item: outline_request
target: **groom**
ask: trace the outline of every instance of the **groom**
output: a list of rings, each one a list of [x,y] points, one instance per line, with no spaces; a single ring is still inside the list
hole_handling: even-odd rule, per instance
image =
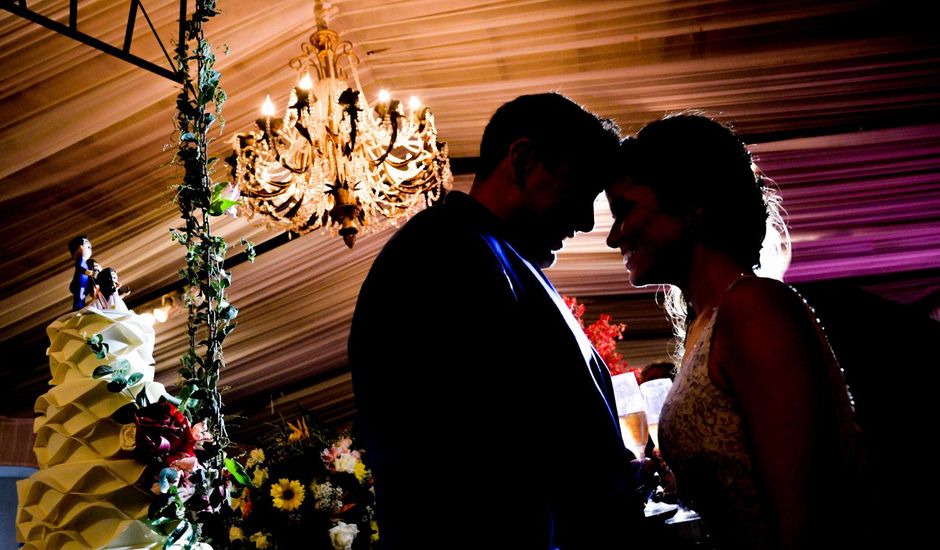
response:
[[[385,549],[435,548],[590,549],[620,548],[641,538],[642,501],[634,492],[630,454],[623,446],[607,369],[540,268],[551,266],[565,239],[593,227],[593,202],[604,186],[618,143],[617,128],[557,93],[522,96],[498,108],[483,133],[477,172],[469,194],[450,192],[444,202],[418,214],[393,237],[376,260],[360,292],[349,341],[349,355],[362,432],[375,478],[380,541]]]

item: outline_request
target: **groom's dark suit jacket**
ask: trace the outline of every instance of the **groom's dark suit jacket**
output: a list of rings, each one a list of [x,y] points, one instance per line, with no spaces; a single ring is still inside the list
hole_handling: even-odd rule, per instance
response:
[[[542,272],[521,258],[501,236],[501,222],[478,202],[463,193],[451,192],[443,203],[419,213],[391,239],[375,262],[361,290],[349,339],[349,354],[362,434],[366,443],[366,461],[374,469],[380,536],[384,548],[539,548],[626,548],[637,540],[642,505],[632,488],[631,454],[623,446],[607,369],[592,347],[580,344]]]

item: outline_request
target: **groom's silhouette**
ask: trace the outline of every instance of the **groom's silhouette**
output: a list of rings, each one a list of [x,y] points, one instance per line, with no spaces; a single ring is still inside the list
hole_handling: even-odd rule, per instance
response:
[[[540,269],[551,264],[566,237],[593,228],[593,203],[609,176],[608,165],[619,143],[616,128],[556,93],[520,97],[500,107],[484,131],[477,173],[469,195],[452,191],[443,202],[415,216],[386,244],[361,289],[348,346],[354,385],[370,465],[375,473],[380,540],[385,548],[555,548],[616,549],[637,539],[643,504],[633,489],[629,452],[623,447],[607,370]]]

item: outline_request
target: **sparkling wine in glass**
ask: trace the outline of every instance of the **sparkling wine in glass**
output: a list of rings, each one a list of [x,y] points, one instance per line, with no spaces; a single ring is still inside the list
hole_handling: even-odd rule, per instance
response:
[[[620,416],[620,425],[625,444],[631,449],[638,458],[644,458],[646,443],[649,437],[647,417],[645,411],[635,411]]]
[[[639,386],[644,399],[647,416],[649,434],[652,439],[654,447],[659,447],[658,436],[658,426],[661,409],[668,393],[672,386],[672,380],[665,378],[648,381]]]
[[[635,376],[632,372],[612,376],[613,389],[624,443],[639,458],[645,458],[645,448],[649,438],[647,419],[644,400]]]

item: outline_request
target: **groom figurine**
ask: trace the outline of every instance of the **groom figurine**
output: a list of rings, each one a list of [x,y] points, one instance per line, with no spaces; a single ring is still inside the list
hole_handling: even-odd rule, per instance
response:
[[[349,355],[360,423],[375,481],[380,545],[395,549],[441,548],[590,549],[623,548],[643,540],[642,500],[633,487],[632,456],[623,445],[607,369],[541,269],[550,266],[566,238],[593,228],[593,202],[605,185],[618,144],[617,128],[557,93],[522,96],[498,108],[483,133],[477,172],[469,194],[450,192],[443,202],[416,215],[386,244],[361,288],[349,340]]]
[[[85,307],[88,297],[94,298],[94,280],[100,270],[99,266],[91,259],[92,251],[92,246],[87,236],[81,235],[70,240],[68,247],[74,268],[69,290],[73,297],[72,304],[72,310],[77,311]]]

